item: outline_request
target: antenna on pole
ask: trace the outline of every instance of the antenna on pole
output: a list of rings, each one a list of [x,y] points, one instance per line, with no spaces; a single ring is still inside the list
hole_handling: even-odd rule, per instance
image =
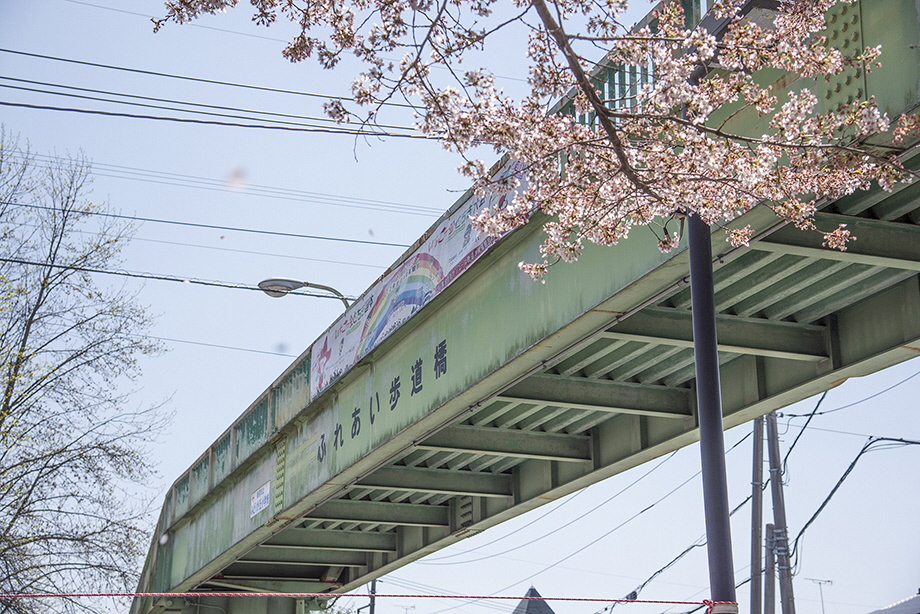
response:
[[[825,612],[823,594],[823,584],[831,585],[834,583],[830,580],[825,580],[809,578],[803,578],[817,584],[819,588],[820,597],[822,610],[822,614],[826,613]]]

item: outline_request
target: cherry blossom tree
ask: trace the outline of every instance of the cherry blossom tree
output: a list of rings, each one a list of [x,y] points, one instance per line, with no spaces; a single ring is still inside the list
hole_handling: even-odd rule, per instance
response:
[[[280,19],[294,23],[297,32],[282,53],[292,62],[314,59],[324,68],[345,70],[359,61],[349,100],[331,100],[324,108],[333,119],[373,126],[382,108],[396,100],[414,105],[416,128],[463,157],[460,171],[471,178],[476,192],[516,193],[500,207],[483,210],[473,219],[479,230],[498,236],[527,222],[537,210],[549,215],[541,262],[519,265],[537,279],[556,261],[576,261],[586,241],[609,246],[626,237],[634,225],[651,226],[665,252],[678,244],[684,216],[697,214],[708,224],[724,224],[761,203],[801,229],[823,232],[826,246],[843,250],[852,238],[846,227],[816,229],[813,215],[821,203],[879,183],[884,189],[908,176],[895,158],[877,154],[861,145],[867,137],[890,130],[890,121],[869,98],[821,112],[809,85],[856,65],[867,71],[879,60],[880,48],[867,48],[847,56],[821,36],[826,13],[837,0],[781,0],[768,24],[742,18],[743,0],[720,0],[711,7],[712,14],[728,24],[717,36],[687,19],[680,1],[664,0],[646,25],[629,28],[623,21],[627,0],[251,0],[256,23],[268,25]],[[491,70],[470,67],[487,53],[507,53],[516,45],[524,50],[528,64],[528,88],[514,97],[500,89]],[[166,16],[155,25],[186,22],[236,6],[239,0],[168,0]],[[625,95],[604,87],[598,74],[609,67],[626,67],[645,78]],[[796,73],[806,84],[799,91],[777,92],[760,77],[767,68]],[[495,178],[480,158],[483,146],[518,162],[519,173]],[[749,134],[739,128],[742,117],[766,117],[764,134]],[[726,230],[732,245],[746,245],[755,231],[747,227]],[[916,132],[918,119],[909,117],[896,129],[896,139]]]

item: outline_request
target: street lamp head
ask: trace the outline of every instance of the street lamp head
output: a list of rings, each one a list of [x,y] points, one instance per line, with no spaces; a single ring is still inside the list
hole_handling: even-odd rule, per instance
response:
[[[275,298],[279,298],[285,296],[290,292],[301,288],[307,285],[305,282],[288,278],[271,278],[259,282],[258,287],[269,296]]]
[[[340,292],[331,286],[288,278],[271,278],[259,282],[258,287],[269,296],[275,298],[280,298],[295,290],[302,288],[314,288],[328,292],[333,295],[325,298],[334,298],[341,301],[347,310],[350,304],[348,299]],[[312,296],[325,297],[322,295],[310,295]]]

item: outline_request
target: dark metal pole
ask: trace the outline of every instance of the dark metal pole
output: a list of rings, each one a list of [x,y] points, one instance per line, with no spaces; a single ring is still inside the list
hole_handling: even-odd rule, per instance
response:
[[[719,367],[717,343],[710,228],[695,213],[688,218],[691,297],[698,412],[703,490],[711,595],[713,601],[736,602],[725,460]]]
[[[371,589],[370,593],[371,593],[369,606],[369,614],[375,614],[375,605],[377,589],[377,579],[373,579],[371,585]]]
[[[762,542],[763,512],[763,417],[759,417],[754,420],[753,435],[752,507],[751,560],[751,614],[762,614],[763,551]]]

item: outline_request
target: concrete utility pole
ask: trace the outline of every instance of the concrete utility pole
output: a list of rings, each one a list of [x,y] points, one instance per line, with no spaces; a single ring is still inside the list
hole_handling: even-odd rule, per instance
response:
[[[754,420],[753,431],[753,461],[752,484],[752,517],[751,550],[751,614],[762,614],[763,555],[761,547],[763,537],[762,533],[763,519],[763,418],[759,417]]]
[[[726,470],[715,310],[710,227],[695,213],[687,218],[690,264],[691,307],[696,377],[697,408],[699,425],[704,508],[711,595],[714,602],[736,602]],[[714,614],[738,611],[737,605],[719,604],[711,610]]]
[[[778,565],[782,614],[795,614],[795,609],[788,537],[782,482],[780,454],[776,413],[766,415],[766,423],[769,455],[771,488],[775,529],[775,551]]]
[[[764,591],[764,609],[763,614],[775,614],[775,588],[776,580],[775,557],[775,526],[771,523],[766,524],[765,547],[765,569],[764,574],[765,578]]]

